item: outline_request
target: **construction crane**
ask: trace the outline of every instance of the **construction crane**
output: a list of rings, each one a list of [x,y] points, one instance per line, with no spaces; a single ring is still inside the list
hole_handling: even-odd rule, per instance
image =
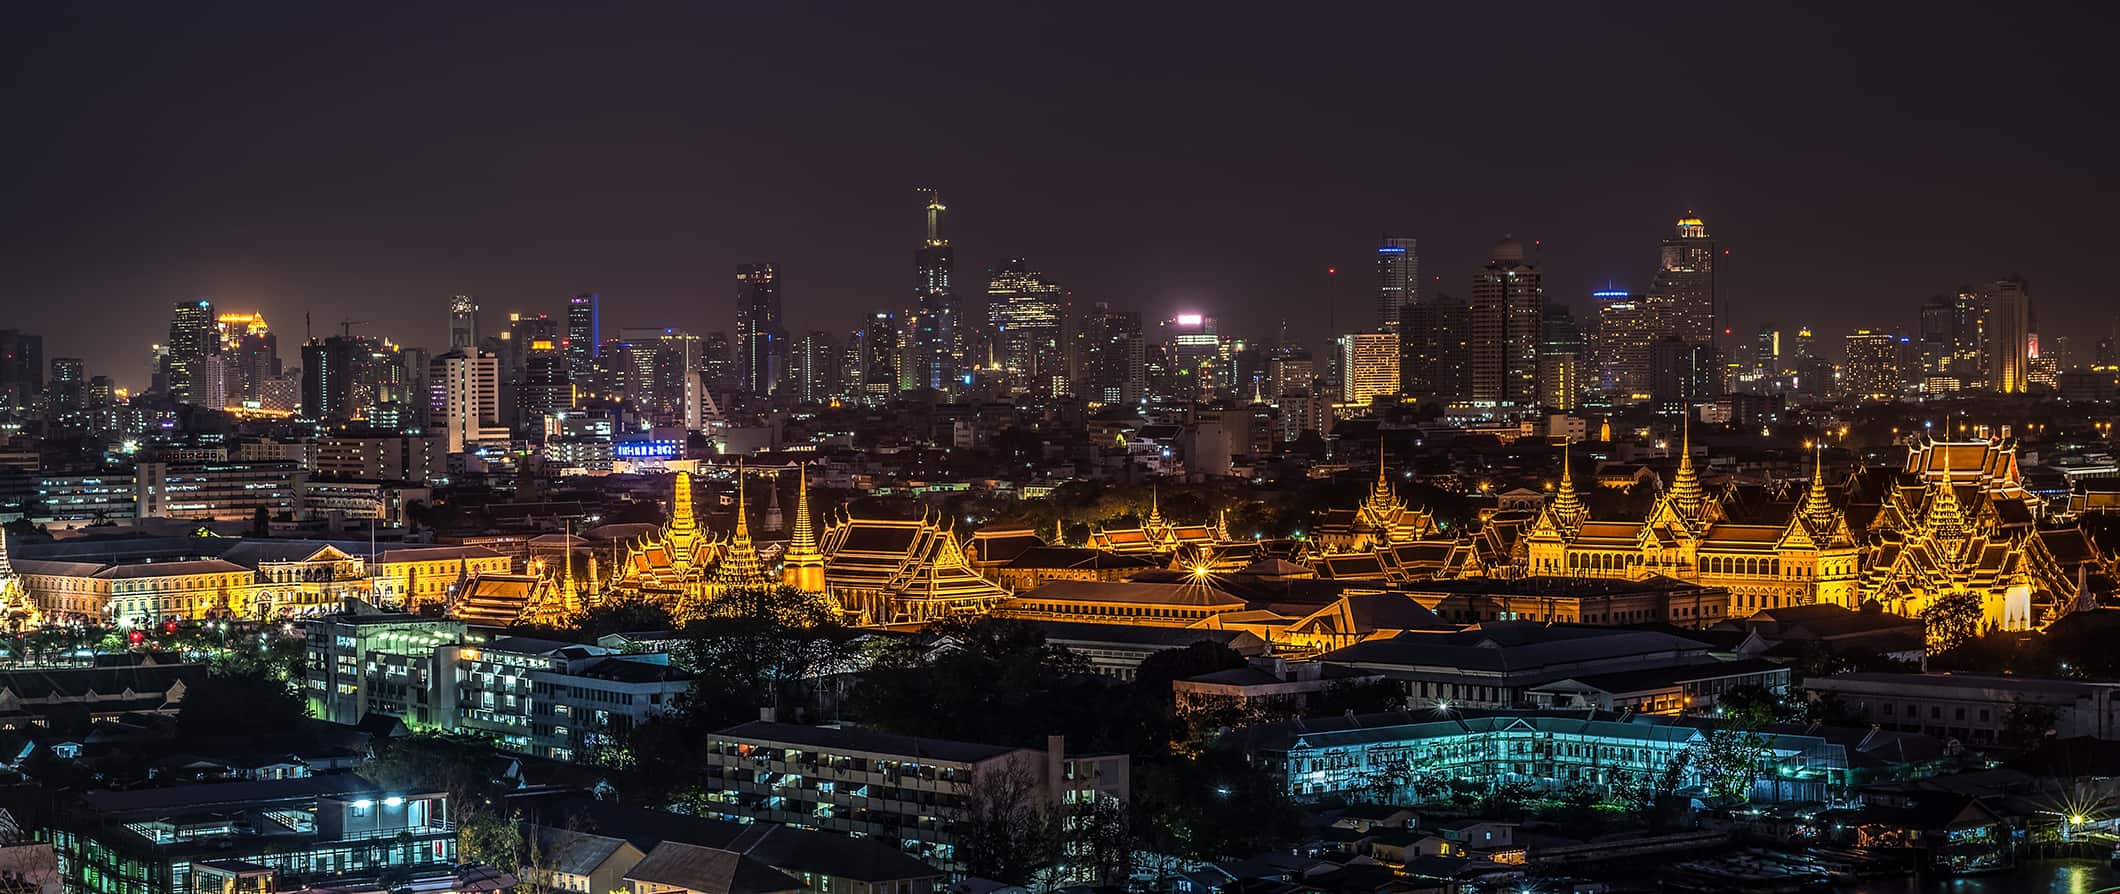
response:
[[[340,324],[342,328],[342,337],[350,338],[350,328],[354,325],[365,325],[372,321],[358,320],[342,320]]]

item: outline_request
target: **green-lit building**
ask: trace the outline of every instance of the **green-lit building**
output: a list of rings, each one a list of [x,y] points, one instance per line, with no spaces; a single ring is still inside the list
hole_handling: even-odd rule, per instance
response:
[[[1448,711],[1409,712],[1295,721],[1254,729],[1248,741],[1253,755],[1277,768],[1291,795],[1303,800],[1381,794],[1395,801],[1416,802],[1433,793],[1429,781],[1448,780],[1487,786],[1523,786],[1535,791],[1559,791],[1576,787],[1612,794],[1659,778],[1676,759],[1712,734],[1713,722],[1644,715],[1628,718],[1588,711]],[[1763,747],[1751,800],[1767,802],[1828,803],[1848,783],[1846,747],[1815,735],[1770,731],[1758,733]],[[1690,764],[1682,789],[1699,783]]]
[[[37,838],[53,845],[67,892],[78,894],[203,894],[225,890],[227,879],[269,879],[272,891],[335,880],[398,876],[453,865],[456,854],[455,824],[443,793],[386,792],[356,775],[330,775],[281,780],[232,782],[121,791],[84,792],[37,831]]]
[[[452,647],[465,641],[466,627],[462,621],[393,613],[335,615],[309,624],[309,658],[306,681],[311,716],[338,723],[356,724],[369,714],[395,715],[414,728],[433,728],[447,725],[456,687],[456,669],[449,663]]]

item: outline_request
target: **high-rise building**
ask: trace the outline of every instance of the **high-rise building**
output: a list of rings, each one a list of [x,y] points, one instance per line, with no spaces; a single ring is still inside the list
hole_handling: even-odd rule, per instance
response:
[[[729,332],[717,330],[709,332],[703,337],[701,344],[701,364],[704,380],[710,389],[719,392],[725,392],[736,385],[737,380]]]
[[[1421,400],[1448,403],[1469,398],[1472,355],[1471,319],[1469,306],[1464,300],[1439,294],[1434,300],[1407,305],[1402,311],[1402,378],[1404,395]]]
[[[517,387],[517,430],[529,432],[542,431],[544,420],[574,406],[573,388],[569,380],[568,361],[557,338],[543,337],[529,341],[520,383]]]
[[[301,411],[304,418],[327,424],[346,422],[352,418],[353,398],[353,384],[358,376],[358,362],[364,352],[357,339],[347,336],[333,336],[320,340],[314,339],[301,347]]]
[[[564,341],[561,322],[543,313],[533,315],[511,312],[500,349],[494,352],[501,362],[504,383],[519,383],[525,381],[529,357],[537,343],[544,342],[552,346],[549,350],[556,350]]]
[[[1655,339],[1649,346],[1649,395],[1659,412],[1677,414],[1700,402],[1720,396],[1720,359],[1713,345],[1705,342],[1693,342],[1673,335]]]
[[[828,332],[812,330],[795,341],[791,355],[788,380],[792,398],[796,403],[813,404],[828,403],[837,396],[841,382],[839,367],[839,349]]]
[[[788,350],[786,332],[783,326],[780,286],[775,265],[767,262],[738,265],[736,276],[738,282],[736,339],[738,390],[755,398],[770,395],[777,386],[785,368]]]
[[[568,299],[565,321],[566,330],[563,345],[568,360],[569,378],[578,386],[592,381],[595,370],[595,360],[602,341],[600,325],[600,296],[596,293],[581,293]]]
[[[1902,395],[1906,387],[1906,380],[1900,365],[1902,343],[1907,340],[1895,334],[1867,329],[1860,329],[1845,336],[1845,361],[1841,371],[1840,390],[1847,397],[1865,399],[1890,399]]]
[[[1008,258],[991,272],[987,295],[989,323],[995,336],[997,358],[1005,372],[1011,391],[1049,397],[1069,393],[1065,331],[1067,312],[1066,291],[1031,269],[1023,258]]]
[[[1545,307],[1539,353],[1539,403],[1543,406],[1565,411],[1576,409],[1580,402],[1582,387],[1580,370],[1585,349],[1583,333],[1566,305],[1556,304]]]
[[[473,351],[478,347],[477,325],[476,320],[478,307],[470,296],[456,295],[449,300],[450,333],[450,350]]]
[[[1537,400],[1537,369],[1544,305],[1541,273],[1527,255],[1523,243],[1510,237],[1497,244],[1486,266],[1474,281],[1469,308],[1471,336],[1471,396],[1475,401],[1520,404],[1529,404]]]
[[[1395,333],[1400,331],[1402,307],[1418,300],[1420,282],[1417,244],[1415,238],[1386,236],[1377,250],[1377,264],[1378,280],[1376,302],[1377,324],[1380,331]]]
[[[862,352],[860,359],[861,392],[867,401],[878,403],[888,402],[890,396],[902,390],[903,374],[903,335],[900,317],[889,311],[876,311],[870,315],[861,331]]]
[[[1626,290],[1606,289],[1593,292],[1597,307],[1597,319],[1591,354],[1595,387],[1614,405],[1638,404],[1649,398],[1649,347],[1655,337],[1647,307],[1642,297]]]
[[[1215,317],[1196,313],[1182,313],[1161,322],[1158,343],[1164,359],[1163,381],[1151,383],[1155,396],[1161,399],[1184,402],[1212,399],[1219,393],[1226,375],[1221,366],[1222,342]]]
[[[1375,397],[1396,394],[1400,385],[1400,348],[1398,334],[1385,332],[1347,333],[1337,339],[1341,373],[1340,401],[1345,404],[1366,405]]]
[[[170,327],[165,364],[169,392],[174,399],[188,403],[195,402],[214,407],[224,406],[225,394],[209,394],[199,387],[200,368],[207,357],[217,357],[222,353],[220,333],[210,300],[175,302]]]
[[[499,366],[497,357],[450,351],[434,357],[429,363],[430,411],[429,418],[430,432],[442,438],[447,453],[458,453],[478,444],[507,439],[508,432],[500,427]]]
[[[1690,213],[1676,221],[1674,234],[1662,241],[1660,248],[1659,267],[1649,299],[1657,338],[1676,337],[1689,342],[1711,343],[1715,342],[1716,296],[1714,269],[1716,247],[1702,219]]]
[[[44,389],[43,339],[41,335],[11,329],[0,331],[0,409],[25,410],[33,406]]]
[[[942,215],[946,208],[939,200],[939,193],[929,189],[926,207],[926,239],[915,255],[916,268],[915,311],[909,315],[915,348],[918,386],[949,391],[960,386],[958,371],[964,360],[964,339],[962,311],[951,285],[955,253],[942,230]]]
[[[1143,397],[1146,389],[1145,346],[1139,312],[1113,310],[1108,303],[1098,302],[1082,318],[1076,334],[1080,361],[1077,393],[1094,403],[1135,403]]]
[[[1988,388],[2001,393],[2020,393],[2027,390],[2029,379],[2028,350],[2030,330],[2030,301],[2026,281],[2015,275],[1990,285],[1986,291],[1985,338],[1984,351]]]

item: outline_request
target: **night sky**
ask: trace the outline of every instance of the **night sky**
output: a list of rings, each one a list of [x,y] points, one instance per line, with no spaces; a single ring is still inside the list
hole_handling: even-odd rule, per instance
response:
[[[1722,280],[1737,326],[1911,327],[1922,297],[2015,271],[2030,279],[2039,330],[2091,338],[2112,332],[2116,119],[2105,31],[2054,10],[1844,4],[1738,13],[1716,4],[1234,4],[1179,7],[1142,3],[999,9],[1003,4],[490,5],[435,3],[388,11],[366,4],[16,4],[0,24],[6,139],[0,141],[0,325],[44,332],[47,356],[86,356],[92,371],[138,387],[178,297],[265,311],[291,361],[308,311],[320,336],[348,317],[410,345],[445,343],[447,295],[472,293],[494,321],[511,309],[557,313],[569,293],[601,291],[606,324],[732,328],[735,263],[764,258],[781,264],[791,328],[845,331],[863,310],[908,303],[921,224],[916,186],[943,189],[964,293],[982,291],[988,265],[1019,253],[1089,301],[1160,314],[1185,309],[1220,314],[1225,331],[1270,338],[1284,315],[1308,338],[1323,339],[1330,296],[1343,329],[1370,320],[1372,241],[1386,229],[1418,236],[1428,285],[1462,296],[1491,244],[1505,234],[1542,241],[1549,296],[1584,305],[1593,287],[1647,285],[1658,239],[1691,207],[1733,253]]]

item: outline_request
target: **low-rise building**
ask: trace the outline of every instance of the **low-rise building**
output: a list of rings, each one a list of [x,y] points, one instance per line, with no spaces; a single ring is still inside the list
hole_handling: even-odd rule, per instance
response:
[[[135,509],[140,518],[251,519],[260,508],[273,516],[296,511],[300,486],[309,474],[294,462],[141,462],[135,469]]]
[[[1861,672],[1806,679],[1803,686],[1812,699],[1834,698],[1854,717],[1890,730],[1920,733],[1979,745],[1998,744],[2006,727],[2030,725],[2030,735],[2044,734],[2038,728],[2050,714],[2052,731],[2059,737],[2087,736],[2108,740],[2120,739],[2120,684],[2049,678],[1960,673],[1930,674]]]
[[[175,716],[189,690],[205,679],[206,666],[193,663],[163,663],[144,657],[138,663],[112,666],[74,667],[47,667],[0,671],[0,729],[78,725],[139,713]]]
[[[1130,798],[1129,764],[1126,755],[1069,755],[1057,736],[1043,750],[882,734],[868,731],[754,721],[723,730],[707,738],[705,752],[710,789],[703,812],[719,819],[784,823],[897,842],[909,853],[940,866],[960,867],[957,849],[965,834],[970,799],[1021,785],[1024,796],[1049,807],[1108,799],[1124,802]]]
[[[1717,665],[1738,660],[1733,656],[1715,652],[1710,644],[1655,631],[1514,621],[1484,623],[1452,633],[1409,632],[1395,637],[1363,642],[1320,655],[1320,662],[1378,674],[1400,682],[1413,705],[1494,708],[1527,707],[1538,703],[1534,688],[1579,676],[1700,666],[1703,673],[1714,673]]]
[[[263,890],[287,890],[327,881],[448,866],[456,860],[456,828],[445,794],[386,791],[355,775],[327,775],[279,780],[186,785],[120,791],[98,790],[82,793],[35,833],[58,852],[67,890],[113,894],[188,894],[219,889],[203,882],[218,865],[249,864],[266,883]]]
[[[1579,787],[1610,794],[1649,783],[1673,766],[1686,766],[1686,785],[1699,786],[1698,768],[1679,758],[1707,738],[1713,725],[1640,715],[1627,720],[1608,713],[1520,711],[1426,711],[1291,721],[1250,730],[1248,748],[1275,768],[1290,795],[1300,798],[1363,797],[1410,805],[1436,793],[1422,778],[1428,775],[1486,787],[1525,786],[1539,792]],[[1848,763],[1844,747],[1817,736],[1766,730],[1760,733],[1765,748],[1751,794],[1754,801],[1822,803],[1844,782]]]

